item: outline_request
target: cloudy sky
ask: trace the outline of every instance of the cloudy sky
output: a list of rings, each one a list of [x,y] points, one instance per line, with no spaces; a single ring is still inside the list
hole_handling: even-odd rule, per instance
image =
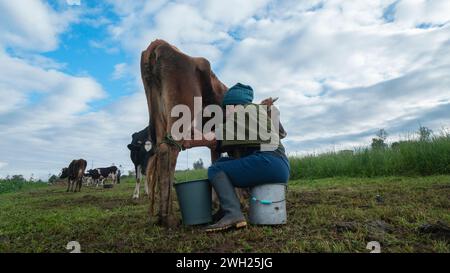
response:
[[[379,128],[385,128],[393,140],[416,130],[420,124],[436,130],[450,127],[450,0],[373,0],[369,1],[319,0],[292,1],[240,0],[133,1],[115,0],[106,1],[68,0],[43,1],[37,0],[0,0],[0,158],[0,176],[23,174],[47,179],[49,173],[57,173],[74,158],[84,158],[95,166],[122,165],[125,170],[132,168],[127,148],[132,133],[146,127],[148,116],[139,67],[140,52],[155,38],[165,39],[190,55],[207,57],[217,75],[228,86],[240,82],[253,85],[257,101],[269,96],[278,96],[282,121],[289,135],[284,144],[290,154],[349,148],[370,143],[371,138]],[[189,165],[200,156],[207,162],[207,150],[199,148],[188,151]],[[184,151],[179,158],[178,169],[187,168],[187,156]]]

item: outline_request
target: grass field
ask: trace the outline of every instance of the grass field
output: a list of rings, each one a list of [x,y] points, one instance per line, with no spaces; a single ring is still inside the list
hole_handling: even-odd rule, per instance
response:
[[[4,180],[0,179],[0,194],[5,193],[21,191],[23,190],[44,187],[48,186],[48,183],[42,182],[33,182],[14,180]]]
[[[440,135],[434,136],[426,141],[411,140],[400,141],[384,148],[380,149],[371,149],[367,147],[359,147],[353,150],[323,153],[318,155],[310,155],[302,157],[290,157],[291,169],[291,179],[301,179],[320,178],[344,176],[351,177],[403,176],[448,175],[450,175],[450,134],[443,131]]]
[[[169,230],[150,224],[147,212],[148,200],[143,197],[138,201],[131,200],[134,184],[130,179],[124,179],[122,183],[112,189],[83,188],[81,193],[66,193],[64,185],[46,186],[22,189],[17,192],[0,194],[0,252],[66,252],[66,244],[74,239],[80,243],[82,252],[368,252],[365,245],[370,241],[380,241],[382,252],[450,252],[450,235],[448,231],[432,230],[428,232],[419,228],[425,224],[434,224],[439,221],[450,225],[450,176],[429,176],[425,177],[337,178],[300,180],[290,180],[288,194],[288,225],[278,227],[250,226],[246,229],[212,234],[204,233],[198,228],[180,226]],[[382,196],[377,201],[376,195]],[[193,176],[205,175],[200,173]]]

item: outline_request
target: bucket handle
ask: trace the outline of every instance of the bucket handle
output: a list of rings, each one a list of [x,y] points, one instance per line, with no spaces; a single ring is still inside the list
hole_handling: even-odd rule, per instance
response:
[[[259,202],[261,204],[265,205],[269,205],[275,203],[279,203],[285,201],[285,199],[278,201],[273,201],[267,200],[261,199],[263,200],[259,200],[255,197],[252,197],[251,201],[252,200],[254,202]]]
[[[277,201],[263,200],[265,199],[260,200],[253,196],[251,199],[252,202],[259,202],[261,204],[266,205],[270,205],[270,204],[283,202],[287,199],[284,199]],[[288,184],[284,185],[285,189],[286,192],[288,188],[287,185]]]

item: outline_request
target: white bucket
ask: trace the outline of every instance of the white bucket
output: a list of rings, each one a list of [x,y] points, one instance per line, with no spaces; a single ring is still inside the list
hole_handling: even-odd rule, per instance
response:
[[[251,224],[260,225],[277,225],[286,224],[287,219],[286,208],[286,184],[265,184],[251,188],[250,207],[249,216],[249,220]]]

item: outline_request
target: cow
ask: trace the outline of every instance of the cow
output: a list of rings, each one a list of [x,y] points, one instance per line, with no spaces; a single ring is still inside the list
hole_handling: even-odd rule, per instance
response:
[[[150,126],[148,126],[140,131],[132,134],[132,141],[127,146],[130,151],[130,158],[134,165],[135,169],[136,186],[132,198],[134,199],[138,199],[140,194],[140,186],[142,175],[146,175],[147,164],[149,159],[154,155],[155,151],[154,146],[152,145],[150,133]],[[148,183],[144,183],[145,194],[148,195]]]
[[[90,179],[91,178],[94,183],[97,187],[101,184],[102,186],[107,178],[111,178],[113,184],[120,183],[120,178],[121,174],[119,169],[115,166],[110,166],[112,167],[100,168],[92,169],[88,170],[87,175]]]
[[[150,209],[150,216],[154,213],[155,188],[158,184],[160,197],[158,217],[158,222],[167,227],[173,226],[177,224],[173,216],[172,201],[172,188],[177,157],[181,149],[182,142],[173,140],[170,135],[171,127],[177,118],[171,116],[171,111],[174,106],[180,104],[189,106],[192,114],[194,107],[193,96],[202,97],[203,108],[211,104],[220,105],[224,94],[228,89],[216,76],[211,69],[209,61],[204,58],[188,56],[175,47],[162,40],[154,40],[141,55],[141,74],[146,96],[149,115],[149,122],[152,126],[150,130],[152,144],[155,148],[154,154],[147,165],[147,179],[149,186],[151,202]],[[218,153],[211,149],[212,162],[218,157]],[[208,120],[202,120],[203,124]]]
[[[94,184],[95,182],[89,173],[89,171],[85,173],[83,177],[83,184],[87,186],[90,186]]]
[[[63,168],[61,173],[60,178],[65,179],[63,178],[68,178],[68,185],[67,192],[72,191],[72,192],[76,192],[78,187],[78,192],[81,191],[82,181],[87,164],[86,160],[82,159],[77,159],[79,160],[73,160],[69,165],[67,168]]]
[[[98,188],[99,183],[103,183],[103,180],[101,180],[101,176],[99,171],[96,169],[89,169],[85,175],[86,178],[89,185],[96,185]]]

